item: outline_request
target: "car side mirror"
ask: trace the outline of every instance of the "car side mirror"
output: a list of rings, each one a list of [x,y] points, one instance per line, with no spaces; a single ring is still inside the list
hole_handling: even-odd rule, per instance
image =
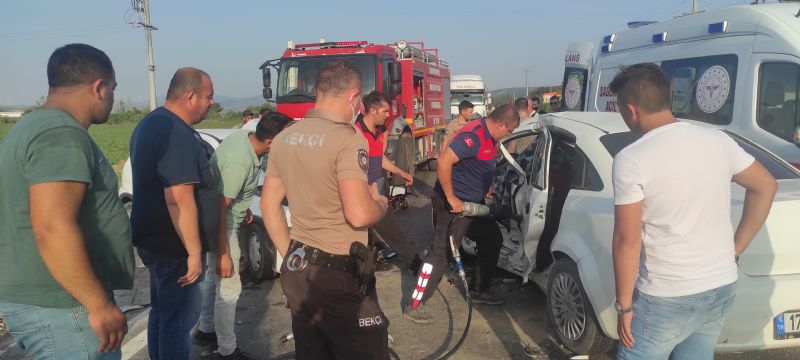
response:
[[[388,65],[389,75],[391,83],[401,83],[402,81],[402,71],[400,63],[394,62],[389,62]]]
[[[798,126],[795,128],[794,135],[794,143],[799,149],[800,147],[800,126]]]
[[[402,92],[402,85],[399,83],[392,83],[390,86],[390,92],[392,96],[401,94]]]
[[[266,88],[270,88],[271,86],[271,74],[268,66],[265,66],[262,70],[262,79],[263,87]]]
[[[272,98],[271,79],[271,74],[268,66],[262,67],[262,80],[263,88],[262,95],[264,99],[268,100]]]

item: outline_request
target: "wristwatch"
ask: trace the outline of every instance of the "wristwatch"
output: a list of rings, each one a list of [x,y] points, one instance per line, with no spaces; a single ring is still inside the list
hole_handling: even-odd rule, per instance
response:
[[[633,308],[633,304],[627,307],[624,307],[616,301],[614,303],[614,307],[618,315],[619,316],[632,312]]]

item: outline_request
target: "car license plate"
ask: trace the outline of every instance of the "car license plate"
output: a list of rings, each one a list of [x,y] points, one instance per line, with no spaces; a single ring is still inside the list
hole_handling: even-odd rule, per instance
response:
[[[774,337],[776,340],[780,340],[800,338],[800,311],[788,311],[778,315],[774,319]]]

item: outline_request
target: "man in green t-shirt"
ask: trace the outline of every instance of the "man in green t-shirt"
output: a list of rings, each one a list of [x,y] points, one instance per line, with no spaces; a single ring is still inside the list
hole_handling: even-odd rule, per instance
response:
[[[259,120],[255,132],[243,130],[230,135],[221,143],[210,160],[211,166],[217,180],[221,206],[221,224],[218,239],[217,253],[209,252],[207,260],[208,266],[203,285],[203,302],[198,331],[193,337],[196,343],[206,345],[217,343],[218,349],[215,358],[224,359],[250,359],[237,348],[236,336],[234,330],[236,305],[242,288],[239,272],[239,262],[241,255],[238,239],[239,224],[252,222],[252,216],[248,209],[255,194],[260,171],[260,158],[268,153],[273,137],[293,121],[282,113],[272,113]]]
[[[90,45],[70,44],[54,50],[47,65],[49,88],[46,104],[22,118],[0,143],[0,264],[0,312],[19,347],[27,350],[37,359],[117,359],[121,358],[120,345],[127,331],[126,318],[114,302],[112,290],[132,288],[134,266],[130,224],[125,211],[117,196],[117,178],[113,169],[87,131],[91,125],[106,123],[112,108],[116,83],[113,66],[106,54]]]

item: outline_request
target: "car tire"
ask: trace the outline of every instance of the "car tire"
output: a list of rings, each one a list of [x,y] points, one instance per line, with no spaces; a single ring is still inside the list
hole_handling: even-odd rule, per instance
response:
[[[584,355],[601,354],[607,352],[615,345],[616,341],[605,336],[600,327],[579,276],[577,266],[570,258],[560,258],[553,266],[548,277],[546,307],[549,322],[555,331],[558,339],[564,346],[575,354]]]
[[[406,209],[410,206],[409,205],[407,198],[404,196],[397,198],[397,204],[400,209]]]
[[[242,259],[240,273],[245,276],[255,281],[261,281],[275,278],[277,275],[273,269],[273,264],[275,260],[275,251],[272,242],[267,233],[260,218],[255,218],[251,224],[241,224],[238,235]]]

